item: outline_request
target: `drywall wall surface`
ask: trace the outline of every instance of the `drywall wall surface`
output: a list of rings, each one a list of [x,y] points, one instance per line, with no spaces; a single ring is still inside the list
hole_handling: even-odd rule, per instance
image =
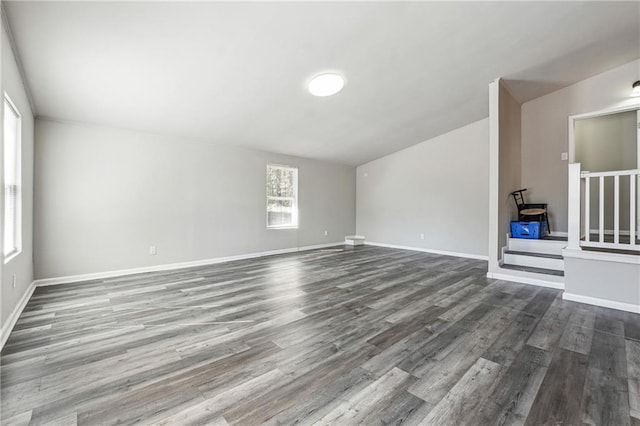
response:
[[[584,259],[573,257],[565,257],[565,292],[574,295],[635,306],[636,310],[640,310],[640,264]]]
[[[499,120],[500,77],[489,84],[489,115],[488,119],[489,137],[489,189],[488,200],[489,204],[488,239],[488,271],[492,272],[500,269],[500,258],[498,228],[499,228]]]
[[[568,161],[561,160],[561,154],[568,151],[568,116],[639,103],[637,98],[629,98],[632,82],[640,79],[640,61],[636,60],[539,98],[522,104],[522,168],[521,181],[523,186],[529,188],[528,195],[531,202],[547,202],[553,231],[567,232],[568,198],[567,172]]]
[[[233,147],[113,128],[57,122],[37,119],[36,124],[36,163],[35,272],[37,278],[49,278],[193,261],[337,242],[355,231],[355,168],[351,167]],[[266,167],[268,163],[297,166],[299,170],[299,229],[266,229]],[[150,246],[157,246],[157,255],[150,255]]]
[[[510,222],[517,219],[517,208],[511,194],[515,190],[521,189],[521,106],[513,97],[500,80],[499,93],[499,160],[498,229],[498,252],[506,245],[506,236],[510,231]]]
[[[489,165],[488,118],[476,122],[411,147],[362,165],[357,168],[357,233],[365,236],[367,241],[401,246],[487,256],[488,220]]]
[[[628,111],[619,113],[584,119],[576,120],[574,129],[575,145],[575,162],[581,163],[581,170],[586,171],[597,172],[617,170],[627,170],[637,168],[637,111]],[[629,231],[629,224],[630,176],[621,176],[619,180],[620,222],[620,229]],[[605,191],[604,204],[604,225],[606,230],[614,230],[614,177],[604,178]],[[599,183],[598,179],[592,179],[590,187],[590,229],[598,230],[599,216]]]
[[[2,58],[1,71],[2,91],[8,94],[22,116],[21,141],[22,204],[21,209],[22,251],[7,263],[2,265],[1,272],[1,286],[0,291],[1,305],[0,319],[3,326],[27,291],[33,279],[33,225],[33,170],[34,148],[34,119],[25,88],[5,28],[1,29],[2,37]],[[4,204],[0,210],[0,214],[4,215]],[[14,276],[15,274],[15,289],[13,286]],[[4,223],[4,216],[1,222]]]

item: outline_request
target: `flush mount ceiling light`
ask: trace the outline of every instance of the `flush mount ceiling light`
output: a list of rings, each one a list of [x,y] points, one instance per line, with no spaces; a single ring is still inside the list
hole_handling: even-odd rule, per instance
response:
[[[632,86],[632,91],[630,96],[635,97],[640,97],[640,79],[639,81],[635,81]]]
[[[325,73],[317,76],[312,79],[308,86],[308,89],[311,94],[321,97],[330,96],[339,92],[344,86],[344,79],[340,75],[333,73]]]

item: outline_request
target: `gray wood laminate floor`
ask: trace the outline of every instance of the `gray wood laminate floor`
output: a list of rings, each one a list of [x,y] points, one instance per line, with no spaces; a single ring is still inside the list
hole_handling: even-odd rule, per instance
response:
[[[194,268],[38,288],[17,323],[1,355],[2,424],[217,424],[365,424],[481,425],[486,424],[640,425],[640,316],[561,300],[560,291],[486,279],[486,262],[368,246],[349,250],[327,249]]]

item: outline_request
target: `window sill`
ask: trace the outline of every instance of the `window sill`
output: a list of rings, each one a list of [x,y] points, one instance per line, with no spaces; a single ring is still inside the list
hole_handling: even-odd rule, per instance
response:
[[[297,229],[300,227],[296,226],[267,226],[267,230],[274,230],[291,229]]]
[[[5,265],[15,258],[16,257],[21,253],[21,250],[16,250],[18,251],[13,251],[7,254],[4,258],[4,263]]]

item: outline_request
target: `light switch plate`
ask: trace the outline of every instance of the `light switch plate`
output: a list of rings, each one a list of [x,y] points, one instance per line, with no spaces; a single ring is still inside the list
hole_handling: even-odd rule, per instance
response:
[[[563,152],[562,154],[561,152],[561,160],[566,161],[568,160],[568,154],[567,152]]]

